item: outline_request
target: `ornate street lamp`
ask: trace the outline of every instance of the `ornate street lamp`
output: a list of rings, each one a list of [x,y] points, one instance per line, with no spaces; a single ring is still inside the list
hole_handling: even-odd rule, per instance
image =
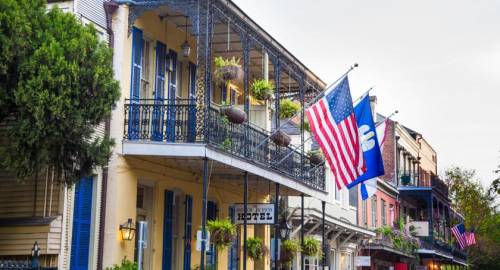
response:
[[[122,236],[122,240],[126,240],[129,241],[133,240],[135,233],[135,227],[131,218],[129,218],[126,223],[122,224],[121,224],[119,228]]]
[[[288,239],[289,236],[292,229],[288,222],[285,221],[284,220],[280,226],[280,233],[281,239]]]

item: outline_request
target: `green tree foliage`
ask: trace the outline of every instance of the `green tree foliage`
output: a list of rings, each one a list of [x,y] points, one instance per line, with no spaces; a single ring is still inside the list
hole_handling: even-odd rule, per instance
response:
[[[500,258],[499,254],[500,248],[500,215],[495,206],[495,195],[491,196],[489,192],[483,188],[475,178],[475,172],[472,170],[467,170],[457,167],[452,167],[446,171],[446,179],[449,185],[450,194],[452,199],[453,207],[463,214],[465,219],[466,230],[475,229],[477,245],[468,248],[469,256],[468,255],[469,262],[472,266],[472,269],[480,269],[484,270],[491,269],[499,269],[500,265]]]
[[[2,0],[0,4],[0,122],[6,127],[1,135],[2,139],[0,150],[2,165],[21,179],[35,175],[47,166],[53,167],[61,180],[71,183],[92,173],[93,169],[106,163],[113,142],[106,138],[96,138],[93,134],[96,126],[104,121],[110,114],[119,96],[118,82],[113,79],[112,58],[112,51],[98,38],[96,30],[91,26],[84,26],[72,14],[64,13],[57,8],[47,11],[43,0]]]

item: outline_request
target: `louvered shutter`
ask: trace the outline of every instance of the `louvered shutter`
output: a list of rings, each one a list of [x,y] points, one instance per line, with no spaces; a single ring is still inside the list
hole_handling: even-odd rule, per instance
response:
[[[191,261],[191,250],[192,228],[192,213],[193,199],[191,195],[186,195],[185,202],[185,218],[184,247],[184,270],[189,270],[192,268],[190,267]]]
[[[143,31],[135,27],[132,30],[132,53],[131,76],[131,87],[130,98],[131,102],[129,116],[129,139],[139,139],[140,114],[139,102],[140,96],[140,91],[142,68],[142,57],[143,35]]]
[[[152,139],[156,141],[163,141],[163,111],[165,86],[166,76],[166,45],[160,42],[157,42],[156,47],[156,69],[155,88],[155,92],[154,96],[155,100],[153,109],[152,130]]]
[[[92,207],[92,199],[93,181],[92,177],[82,179],[76,184],[75,193],[75,198],[73,220],[71,256],[70,269],[73,270],[81,270],[88,269],[89,259],[90,235],[90,231]]]
[[[167,117],[167,141],[171,142],[175,141],[176,112],[176,108],[175,104],[177,88],[177,53],[170,49],[169,54],[172,69],[169,75],[169,96]]]
[[[164,212],[163,238],[163,251],[162,266],[162,270],[172,270],[172,255],[173,221],[173,212],[174,192],[167,190],[165,191]]]

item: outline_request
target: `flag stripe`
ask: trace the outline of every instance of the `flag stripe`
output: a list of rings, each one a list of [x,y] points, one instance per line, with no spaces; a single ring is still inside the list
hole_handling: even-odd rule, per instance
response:
[[[356,119],[354,114],[347,76],[335,89],[326,92],[325,96],[306,110],[306,115],[309,121],[311,127],[311,131],[319,144],[332,171],[338,189],[351,183],[366,171],[361,144],[359,140],[358,129]]]
[[[320,111],[321,109],[322,101],[320,101],[318,106],[313,107],[313,111],[315,112],[316,120],[321,135],[324,143],[330,150],[330,154],[332,159],[336,161],[337,165],[337,172],[335,176],[338,181],[345,184],[347,181],[347,175],[349,174],[343,162],[346,162],[342,160],[338,156],[339,150],[336,144],[330,139],[334,136],[328,131],[331,131],[326,129],[324,125],[319,124],[324,121],[323,116]]]
[[[333,144],[335,148],[334,154],[335,154],[337,160],[342,160],[341,166],[345,169],[344,174],[346,177],[347,175],[352,178],[355,174],[355,172],[352,168],[352,160],[348,152],[337,135],[341,132],[333,125],[329,122],[333,120],[329,117],[331,117],[324,103],[325,102],[320,102],[319,105],[321,109],[322,114],[320,114],[321,122],[324,123],[325,129],[328,133],[327,140],[330,141],[333,137]],[[346,186],[348,183],[347,177],[342,180]],[[329,121],[325,121],[328,119]]]
[[[338,172],[338,169],[337,164],[332,162],[331,155],[332,157],[331,149],[325,145],[324,145],[322,137],[323,136],[316,128],[318,125],[317,120],[314,114],[314,110],[309,111],[309,109],[306,113],[306,115],[310,124],[310,127],[312,132],[315,137],[316,140],[320,146],[323,151],[323,152],[327,152],[325,155],[327,161],[335,177],[335,181],[337,188],[337,189],[341,189],[341,186],[339,180],[336,176]],[[338,163],[337,159],[336,162]]]

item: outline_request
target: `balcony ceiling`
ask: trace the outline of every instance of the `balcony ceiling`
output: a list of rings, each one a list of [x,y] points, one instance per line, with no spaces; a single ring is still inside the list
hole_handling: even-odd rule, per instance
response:
[[[233,29],[235,26],[227,23],[218,20],[214,22],[212,41],[213,56],[221,56],[225,58],[229,58],[233,57],[243,59],[243,47],[240,35]],[[155,10],[155,11],[160,18],[165,19],[174,24],[182,31],[185,31],[187,25],[189,35],[193,36],[193,26],[191,21],[187,19],[187,24],[185,15],[171,10],[167,6],[162,6]],[[261,47],[252,47],[250,53],[250,82],[256,78],[263,78],[263,62],[264,56]],[[292,96],[296,96],[298,92],[299,86],[297,82],[286,69],[283,69],[281,73],[281,85],[280,89],[282,93],[287,93]],[[275,80],[274,67],[271,59],[269,59],[268,70],[270,80]],[[314,95],[315,92],[306,90],[306,100]],[[312,78],[315,80],[318,78]]]

